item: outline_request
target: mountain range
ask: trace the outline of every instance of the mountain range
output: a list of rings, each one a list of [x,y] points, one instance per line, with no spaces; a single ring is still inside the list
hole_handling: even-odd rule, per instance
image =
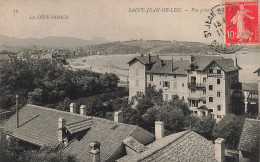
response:
[[[88,45],[92,45],[104,43],[108,42],[109,41],[104,38],[98,37],[95,37],[89,40],[82,39],[70,37],[47,37],[39,39],[35,38],[31,38],[21,39],[13,37],[3,36],[5,35],[0,35],[0,46],[31,46],[35,45],[41,47],[65,47],[69,48],[86,46]]]

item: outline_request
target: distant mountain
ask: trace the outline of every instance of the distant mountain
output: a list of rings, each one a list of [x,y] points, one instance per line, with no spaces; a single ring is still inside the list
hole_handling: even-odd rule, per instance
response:
[[[89,45],[93,45],[103,43],[109,42],[106,39],[98,37],[95,37],[90,40],[86,40],[77,38],[69,37],[46,37],[41,39],[33,38],[22,39],[0,35],[0,47],[1,45],[8,46],[32,46],[34,45],[42,47],[65,47],[69,48],[86,46]]]

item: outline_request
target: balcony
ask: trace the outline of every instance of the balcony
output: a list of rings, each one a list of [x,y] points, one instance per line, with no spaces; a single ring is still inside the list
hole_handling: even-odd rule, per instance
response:
[[[210,77],[223,77],[223,74],[215,73],[207,73],[207,76]]]
[[[200,83],[192,82],[188,82],[188,88],[192,89],[201,88],[206,88],[206,83]]]

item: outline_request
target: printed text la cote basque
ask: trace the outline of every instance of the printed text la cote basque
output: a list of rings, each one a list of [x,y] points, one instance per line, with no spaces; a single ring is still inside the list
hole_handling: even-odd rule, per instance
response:
[[[68,15],[47,15],[41,14],[39,15],[31,15],[30,14],[29,19],[37,19],[42,20],[51,19],[64,20],[68,19]]]

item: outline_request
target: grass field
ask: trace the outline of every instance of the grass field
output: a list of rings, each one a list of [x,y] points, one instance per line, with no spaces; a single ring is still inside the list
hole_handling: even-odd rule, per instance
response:
[[[115,55],[95,55],[89,56],[70,59],[68,59],[69,64],[72,68],[73,69],[86,69],[102,73],[113,73],[117,74],[120,78],[121,81],[125,81],[127,80],[128,72],[128,66],[127,62],[129,61],[136,56],[140,55],[138,54],[117,54]],[[240,81],[243,82],[252,83],[256,83],[257,81],[257,75],[253,73],[260,65],[259,61],[260,59],[260,54],[259,54],[255,52],[251,52],[247,54],[243,54],[241,51],[241,53],[237,53],[236,56],[238,59],[238,63],[242,69],[241,71],[240,69]],[[184,60],[189,58],[187,55],[183,54],[170,54],[166,55],[160,55],[161,58],[170,60],[172,56],[175,60],[185,59]],[[232,58],[236,55],[232,54],[227,55],[225,54],[224,54],[219,55],[225,58]]]

